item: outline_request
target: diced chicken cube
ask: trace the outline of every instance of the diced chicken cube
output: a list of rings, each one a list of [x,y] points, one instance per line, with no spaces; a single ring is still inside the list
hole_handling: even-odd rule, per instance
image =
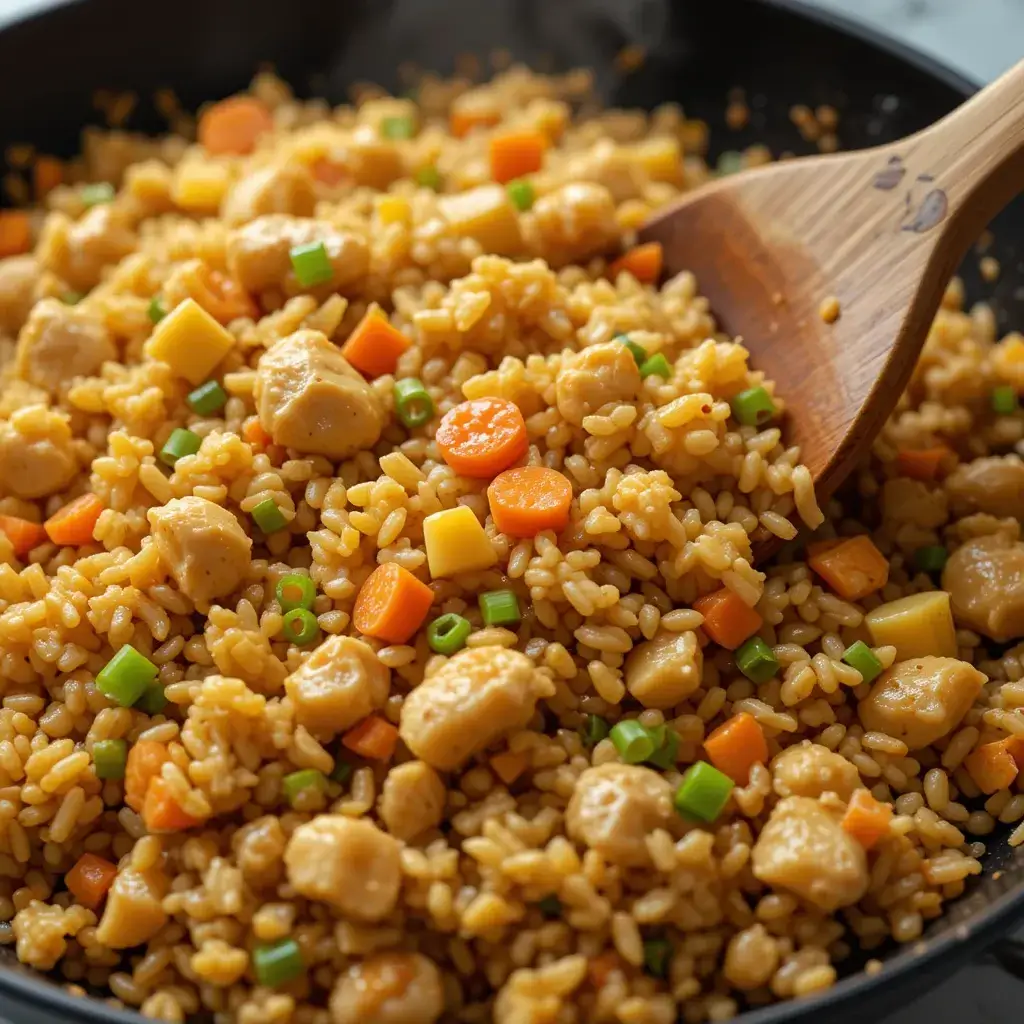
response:
[[[419,953],[399,953],[375,954],[348,968],[335,985],[330,1001],[331,1024],[435,1024],[444,1010],[444,991],[440,973],[432,961]]]
[[[553,266],[558,267],[570,263],[582,263],[595,256],[614,250],[619,242],[621,230],[617,221],[615,203],[609,190],[601,185],[588,182],[571,182],[539,198],[533,208],[533,223],[539,236],[539,243],[546,259]]]
[[[943,571],[942,584],[950,596],[954,616],[958,622],[999,642],[1005,642],[1024,636],[1024,543],[1004,531],[991,535],[977,538],[964,544],[951,555]]]
[[[221,207],[221,218],[231,226],[237,226],[269,214],[286,214],[302,217],[311,216],[314,211],[316,199],[312,177],[307,167],[297,163],[287,163],[261,168],[243,177],[232,186]]]
[[[231,512],[206,498],[187,496],[147,511],[153,539],[165,570],[174,578],[179,587],[197,606],[206,607],[216,598],[223,597],[235,590],[246,576],[250,566],[252,541]]]
[[[537,700],[553,696],[555,690],[549,676],[538,669],[525,654],[496,646],[463,649],[409,693],[401,708],[400,735],[411,751],[434,768],[444,771],[456,769],[503,734],[523,728],[534,714]]]
[[[684,700],[700,686],[702,676],[703,656],[695,634],[691,631],[679,633],[663,631],[650,640],[640,644],[632,650],[625,663],[625,676],[627,689],[645,708],[670,709]]]
[[[296,720],[316,735],[331,735],[349,728],[383,705],[388,696],[390,687],[390,670],[381,663],[373,649],[360,640],[345,636],[331,636],[316,648],[310,656],[285,681],[285,688],[294,708]]]
[[[231,839],[236,861],[245,881],[254,888],[276,885],[284,869],[283,858],[286,845],[286,837],[279,817],[268,814],[244,825],[233,833]]]
[[[77,223],[61,213],[51,213],[46,220],[39,243],[37,253],[44,267],[57,275],[78,291],[87,292],[100,282],[104,269],[118,263],[137,248],[137,239],[125,211],[111,202],[92,207]]]
[[[429,829],[435,828],[442,821],[447,797],[447,791],[443,781],[436,771],[423,761],[412,761],[391,768],[384,782],[378,806],[378,813],[391,834],[408,842]]]
[[[400,150],[393,140],[384,138],[376,127],[369,125],[361,125],[352,134],[351,138],[340,149],[340,164],[346,168],[356,184],[383,191],[404,174],[404,165]]]
[[[300,893],[310,899],[325,901],[345,916],[364,922],[378,921],[389,915],[396,905],[401,885],[400,842],[369,821],[323,813],[294,831],[284,852],[289,882]]]
[[[941,490],[930,487],[920,481],[904,477],[896,477],[885,482],[882,489],[882,507],[884,517],[898,523],[906,523],[925,529],[935,529],[946,522],[948,501],[945,493]]]
[[[66,415],[41,405],[32,405],[17,409],[6,422],[0,419],[0,494],[9,493],[24,499],[41,498],[63,490],[77,474],[78,466],[72,445],[72,432]]]
[[[844,800],[848,800],[854,791],[863,786],[858,769],[844,757],[819,744],[804,742],[788,748],[775,757],[771,765],[774,789],[781,796],[800,796],[816,798],[827,792],[835,793]]]
[[[26,320],[34,302],[40,274],[40,267],[35,255],[17,255],[0,260],[0,331],[10,335],[16,335]]]
[[[300,330],[278,342],[261,357],[257,371],[254,395],[261,424],[275,443],[304,453],[321,454],[333,460],[340,460],[373,446],[379,439],[384,423],[384,411],[379,399],[364,379],[320,331]]]
[[[466,191],[443,196],[437,202],[443,215],[457,234],[476,240],[485,252],[508,256],[517,254],[523,246],[517,213],[505,188],[497,184],[488,184]]]
[[[857,903],[867,891],[869,880],[866,857],[863,847],[842,828],[839,816],[814,799],[792,795],[779,801],[753,847],[751,860],[754,876],[769,886],[789,890],[827,913]]]
[[[56,299],[44,299],[34,307],[19,335],[15,366],[19,376],[36,386],[55,394],[66,388],[75,377],[92,375],[98,371],[103,362],[117,358],[116,348],[102,321]]]
[[[578,427],[584,419],[608,403],[634,403],[641,384],[640,373],[633,355],[627,347],[619,342],[614,341],[590,346],[577,353],[565,356],[556,378],[556,403],[559,411],[566,420]]]
[[[979,458],[959,465],[944,481],[945,489],[950,496],[955,511],[960,514],[980,512],[999,517],[1013,517],[1024,520],[1024,461],[1019,455],[1004,455]]]
[[[868,696],[858,704],[858,716],[867,731],[877,731],[904,741],[911,751],[924,748],[950,733],[960,722],[979,694],[986,677],[969,663],[948,657],[925,656],[895,663],[874,683]]]
[[[652,863],[645,838],[655,829],[668,827],[673,815],[672,788],[665,778],[648,768],[616,763],[608,763],[586,769],[578,779],[566,812],[566,829],[570,837],[594,850],[611,863],[629,867],[644,867]]]
[[[103,946],[113,949],[127,949],[145,943],[159,932],[169,920],[162,907],[162,900],[167,890],[167,880],[161,871],[155,868],[142,872],[129,867],[119,871],[108,893],[104,911],[96,931],[96,940]]]

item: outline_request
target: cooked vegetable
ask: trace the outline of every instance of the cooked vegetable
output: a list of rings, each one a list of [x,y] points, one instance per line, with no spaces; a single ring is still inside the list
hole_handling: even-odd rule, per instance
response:
[[[287,526],[287,519],[273,499],[268,497],[262,500],[253,507],[250,514],[257,527],[265,534],[269,535],[282,529]]]
[[[703,655],[696,635],[693,631],[678,632],[660,630],[652,639],[637,644],[629,654],[624,665],[625,680],[628,692],[646,708],[668,709],[675,706],[695,692],[702,683]]]
[[[669,965],[672,954],[671,944],[667,940],[661,939],[650,939],[643,942],[643,965],[646,972],[654,977],[662,979],[667,978]]]
[[[988,795],[1012,786],[1024,761],[1024,741],[1020,737],[1010,736],[998,741],[986,743],[972,751],[965,759],[964,766],[971,778],[982,792]]]
[[[436,167],[432,165],[428,165],[418,169],[415,175],[416,182],[421,186],[435,191],[439,191],[441,186],[441,177]]]
[[[159,671],[156,665],[130,645],[126,643],[96,675],[96,685],[107,698],[124,707],[132,706],[157,677]]]
[[[297,607],[285,612],[283,619],[282,633],[288,641],[298,646],[305,646],[312,642],[317,636],[319,632],[319,626],[317,618],[311,611],[301,607]]]
[[[0,258],[26,253],[32,248],[32,231],[31,222],[27,214],[20,210],[2,210],[0,214]]]
[[[234,96],[216,103],[204,110],[199,120],[197,131],[198,141],[209,153],[217,155],[222,154],[245,155],[252,152],[260,136],[273,129],[273,118],[267,106],[256,98],[248,96]]]
[[[463,402],[447,412],[438,426],[435,439],[447,464],[463,477],[492,478],[522,458],[528,448],[528,437],[524,419],[517,405],[507,399],[488,397]]]
[[[168,702],[164,687],[159,682],[155,682],[144,691],[142,695],[134,704],[135,709],[150,715],[156,715],[163,711]]]
[[[930,545],[916,549],[913,558],[914,564],[920,571],[928,573],[941,573],[949,557],[949,551],[942,545]]]
[[[505,470],[497,475],[488,487],[487,492],[492,519],[497,529],[511,537],[533,537],[545,530],[561,531],[567,525],[573,496],[572,484],[562,472],[542,466],[520,466]]]
[[[852,794],[842,821],[842,828],[854,838],[867,850],[873,848],[881,838],[888,834],[893,814],[892,807],[875,799],[867,789],[860,788]]]
[[[149,832],[186,830],[200,824],[200,820],[186,813],[174,797],[171,785],[161,775],[151,779],[147,788],[142,811],[142,818]]]
[[[145,352],[150,358],[167,363],[176,375],[184,378],[195,387],[209,378],[213,369],[235,345],[235,337],[192,298],[186,298],[158,322],[145,346]]]
[[[641,283],[655,284],[661,276],[663,263],[663,252],[661,243],[650,242],[635,246],[617,259],[609,267],[609,276],[614,279],[621,273],[628,272]]]
[[[398,729],[379,715],[373,714],[345,733],[342,741],[343,745],[360,756],[370,760],[389,760],[392,756],[399,737]]]
[[[610,735],[610,726],[606,719],[600,716],[593,714],[589,714],[586,719],[585,734],[585,739],[588,746],[593,746],[605,738]]]
[[[362,585],[353,608],[353,623],[362,634],[380,639],[392,644],[405,644],[421,626],[433,601],[433,591],[406,569],[392,561],[378,566]]]
[[[389,323],[382,313],[372,308],[354,329],[342,347],[341,353],[350,364],[366,376],[373,378],[394,372],[399,358],[409,347],[411,343],[408,337]]]
[[[189,393],[186,400],[191,409],[198,415],[207,416],[219,411],[226,404],[228,396],[221,385],[215,380],[209,380]]]
[[[531,183],[525,179],[509,181],[506,187],[509,197],[516,209],[522,212],[531,209],[535,199],[535,192]]]
[[[393,116],[382,119],[380,126],[380,131],[383,138],[391,140],[407,140],[414,137],[416,130],[415,123],[411,117]]]
[[[498,557],[483,527],[471,509],[465,505],[433,513],[423,521],[424,545],[426,549],[429,571],[434,579],[487,569],[497,562]]]
[[[739,392],[730,402],[734,417],[738,422],[745,426],[761,427],[769,422],[776,416],[777,409],[772,398],[764,387],[758,386]]]
[[[679,735],[675,730],[669,727],[665,727],[664,736],[660,745],[647,759],[647,763],[665,770],[668,770],[675,767],[681,742]]]
[[[159,459],[166,465],[173,468],[179,459],[185,456],[192,455],[199,451],[202,440],[199,436],[190,430],[183,428],[175,428],[159,452]]]
[[[856,601],[883,587],[888,580],[889,566],[888,561],[875,546],[869,537],[862,535],[839,541],[826,541],[810,545],[808,564],[842,598],[849,601]]]
[[[616,335],[616,339],[632,354],[637,367],[640,368],[649,358],[645,349],[637,343],[632,341],[624,332],[623,334]]]
[[[412,429],[425,425],[433,417],[435,412],[433,401],[423,382],[416,378],[405,378],[395,382],[394,389],[395,411],[403,425]]]
[[[734,786],[732,779],[705,761],[697,761],[685,774],[674,796],[674,806],[683,817],[698,820],[710,824],[716,820],[726,805]]]
[[[316,596],[316,586],[310,577],[301,573],[289,573],[281,578],[276,585],[275,594],[282,611],[287,612],[297,608],[312,609]]]
[[[1011,385],[1004,385],[994,388],[991,394],[991,409],[998,415],[1011,415],[1017,411],[1020,406],[1016,389]]]
[[[693,604],[693,608],[704,616],[703,629],[712,640],[720,646],[732,650],[738,647],[762,626],[763,620],[759,613],[748,605],[734,592],[725,587],[712,593],[697,599]]]
[[[263,428],[258,418],[254,417],[246,420],[242,428],[242,437],[251,445],[259,450],[264,450],[273,443],[273,439],[269,433]]]
[[[0,515],[0,532],[4,533],[11,544],[15,556],[21,558],[34,548],[47,541],[48,535],[44,526],[16,516]]]
[[[83,853],[65,876],[65,885],[77,903],[91,910],[97,910],[113,883],[117,875],[117,866],[103,858],[91,853]]]
[[[286,774],[282,779],[282,789],[288,803],[294,807],[299,796],[305,791],[311,789],[326,791],[327,785],[327,778],[322,772],[312,769],[304,769]]]
[[[745,676],[755,683],[762,684],[773,678],[779,670],[779,663],[772,650],[760,637],[754,636],[749,639],[737,649],[735,657],[736,665]]]
[[[349,763],[340,759],[336,758],[334,766],[329,776],[330,780],[339,784],[345,784],[351,777],[354,771],[353,766]]]
[[[754,717],[745,711],[735,715],[712,732],[704,739],[704,748],[712,765],[732,779],[736,784],[745,786],[749,780],[750,770],[756,764],[767,764],[769,756],[767,741],[760,725]]]
[[[331,281],[333,274],[333,268],[323,240],[291,247],[289,254],[291,264],[297,280],[302,287],[307,288]]]
[[[842,660],[860,673],[864,683],[871,683],[883,670],[883,666],[872,650],[863,641],[857,640],[847,648],[842,656]]]
[[[440,196],[438,200],[438,207],[450,226],[457,235],[476,240],[485,251],[508,256],[517,255],[523,244],[518,213],[505,188],[495,183]]]
[[[658,376],[665,380],[671,379],[671,368],[665,356],[661,353],[657,353],[644,361],[640,366],[640,371],[641,377],[645,379],[650,376]]]
[[[489,144],[489,157],[492,179],[503,184],[541,170],[548,139],[539,131],[532,129],[516,129],[495,133],[491,138]]]
[[[84,293],[73,291],[66,291],[61,296],[61,301],[68,305],[72,306],[76,305],[83,300],[85,296]]]
[[[141,812],[150,781],[160,775],[163,764],[170,760],[170,754],[165,744],[150,740],[137,740],[129,750],[126,764],[125,781],[125,803],[134,810]]]
[[[81,188],[79,196],[86,209],[99,205],[111,202],[115,197],[115,190],[112,184],[108,182],[98,182],[85,185]]]
[[[301,976],[305,969],[301,950],[294,938],[284,937],[271,943],[255,945],[252,952],[252,962],[257,984],[270,988],[278,987],[292,981]]]
[[[475,109],[465,104],[455,103],[452,108],[449,120],[449,127],[451,134],[458,138],[462,138],[475,128],[491,127],[501,122],[501,115],[496,110],[484,108]]]
[[[529,758],[527,754],[520,752],[505,751],[490,758],[490,766],[505,785],[510,785],[529,767]]]
[[[897,454],[897,465],[901,475],[920,481],[932,481],[937,479],[943,469],[955,461],[955,455],[949,447],[939,444],[926,449],[900,449]]]
[[[898,659],[908,659],[929,654],[952,657],[957,653],[955,628],[950,608],[950,595],[943,591],[932,591],[912,595],[882,605],[866,613],[865,622],[875,646],[891,645],[896,647]]]
[[[500,590],[483,593],[479,595],[478,602],[485,626],[511,626],[518,625],[521,620],[521,616],[518,600],[514,592],[510,590]]]
[[[92,754],[96,777],[105,780],[124,778],[126,769],[128,747],[126,741],[122,739],[97,740],[93,745]]]
[[[95,495],[87,492],[61,508],[43,523],[45,530],[51,541],[59,545],[76,546],[90,543],[93,539],[93,533],[97,522],[103,510],[102,501]]]
[[[647,760],[657,749],[655,738],[645,726],[635,719],[624,719],[611,728],[609,735],[624,764],[639,764]]]
[[[464,646],[466,640],[472,631],[472,626],[468,619],[455,613],[447,613],[432,621],[427,630],[427,638],[429,647],[437,653],[449,656],[455,653]]]
[[[562,903],[556,894],[551,894],[538,901],[537,906],[543,915],[550,919],[560,917],[562,913]]]

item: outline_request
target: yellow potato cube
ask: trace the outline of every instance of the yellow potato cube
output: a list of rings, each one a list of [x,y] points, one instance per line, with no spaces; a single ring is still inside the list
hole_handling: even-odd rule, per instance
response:
[[[212,215],[216,214],[231,182],[229,170],[223,164],[195,161],[181,164],[176,171],[171,193],[171,197],[176,206],[190,213]]]
[[[235,338],[193,299],[188,297],[157,324],[145,346],[145,354],[153,359],[168,363],[176,374],[197,385],[208,379],[212,370],[235,344]]]
[[[375,202],[376,212],[382,224],[409,223],[411,212],[408,200],[403,197],[385,194],[376,198]]]
[[[666,182],[676,182],[682,171],[682,156],[680,144],[677,139],[664,136],[656,136],[634,145],[634,153],[640,165],[653,181]]]
[[[448,577],[462,573],[480,571],[489,568],[497,562],[497,555],[480,522],[471,510],[465,505],[431,514],[423,522],[424,538],[429,568],[432,578]]]
[[[958,653],[949,594],[943,591],[931,591],[912,595],[880,606],[866,615],[865,620],[875,646],[890,645],[897,647],[897,661],[931,655],[954,658]]]
[[[458,234],[477,240],[484,250],[502,255],[513,255],[519,251],[522,243],[517,213],[504,187],[496,184],[488,184],[463,192],[443,196],[437,201],[442,213]]]

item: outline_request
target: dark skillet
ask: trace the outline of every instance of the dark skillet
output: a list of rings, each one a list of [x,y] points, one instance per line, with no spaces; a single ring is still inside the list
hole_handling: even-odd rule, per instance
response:
[[[135,91],[143,98],[130,126],[155,132],[163,126],[146,100],[158,88],[171,86],[188,107],[242,88],[265,61],[299,89],[341,101],[353,80],[372,80],[397,88],[393,72],[402,61],[447,73],[459,54],[504,48],[536,67],[594,67],[600,92],[611,105],[651,106],[673,99],[712,125],[711,156],[761,141],[775,152],[809,150],[787,117],[791,104],[831,104],[841,112],[839,134],[843,148],[863,147],[901,137],[940,118],[976,86],[936,63],[834,17],[810,12],[791,0],[337,0],[182,0],[160,5],[144,0],[76,0],[0,29],[0,145],[31,140],[43,151],[69,156],[77,149],[79,128],[98,119],[90,97],[100,87]],[[990,838],[984,873],[915,946],[890,953],[876,977],[855,973],[818,998],[780,1004],[743,1015],[744,1024],[823,1020],[832,1024],[879,1019],[986,949],[1024,916],[1024,846],[1018,854],[1007,845],[1005,831]],[[0,1023],[31,1024],[55,1021],[140,1021],[139,1017],[66,992],[16,964],[10,951],[1,952]],[[1014,242],[1024,236],[1024,205],[1018,200],[995,223],[996,242],[991,250],[1003,267],[998,285],[981,290],[974,258],[962,269],[970,297],[996,297],[1001,330],[1024,326],[1024,268]],[[754,108],[750,125],[739,133],[724,128],[725,94],[739,85]],[[614,70],[613,57],[630,42],[645,46],[649,55],[640,70],[624,81]],[[999,960],[1012,967],[1014,946],[998,946]]]

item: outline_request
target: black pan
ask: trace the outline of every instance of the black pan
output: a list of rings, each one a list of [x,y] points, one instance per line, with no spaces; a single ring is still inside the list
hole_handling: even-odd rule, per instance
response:
[[[809,150],[787,117],[791,105],[829,103],[841,112],[839,135],[844,149],[888,142],[936,120],[974,91],[976,85],[933,61],[835,17],[813,12],[792,0],[291,0],[74,0],[0,29],[0,150],[13,141],[34,141],[43,151],[72,156],[82,125],[99,122],[91,97],[98,87],[135,91],[143,98],[130,126],[158,132],[163,125],[144,98],[169,85],[191,107],[242,88],[257,68],[268,61],[300,91],[342,101],[351,82],[368,79],[396,88],[395,69],[404,61],[442,72],[453,70],[456,55],[506,48],[517,58],[546,68],[593,67],[603,99],[614,105],[652,106],[673,99],[712,125],[711,156],[763,141],[775,152]],[[872,977],[855,972],[820,997],[768,1007],[743,1015],[744,1024],[779,1024],[783,1021],[872,1021],[897,1008],[1002,938],[1024,915],[1024,847],[1014,853],[1003,833],[990,837],[984,872],[913,947],[891,951],[880,973]],[[45,1024],[55,1021],[141,1021],[137,1015],[115,1010],[98,1000],[68,996],[61,988],[16,965],[11,951],[0,951],[0,1024]],[[981,288],[974,257],[962,268],[970,298],[995,298],[1001,330],[1024,327],[1024,270],[1014,240],[1024,238],[1024,202],[1018,201],[996,220],[993,253],[1004,268],[997,286]],[[744,88],[754,111],[749,127],[739,133],[724,128],[725,95],[736,86]],[[648,57],[639,71],[624,80],[614,69],[614,56],[631,42],[645,47]],[[999,961],[1013,967],[1013,945],[996,947]]]

